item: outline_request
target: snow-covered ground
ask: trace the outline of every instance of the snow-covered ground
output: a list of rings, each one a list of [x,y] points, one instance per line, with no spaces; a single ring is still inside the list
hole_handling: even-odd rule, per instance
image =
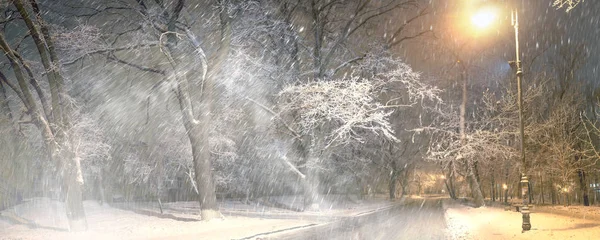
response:
[[[41,198],[19,205],[7,210],[3,211],[0,220],[0,239],[137,239],[237,239],[247,237],[259,233],[274,231],[290,228],[306,226],[315,223],[309,221],[294,219],[272,219],[229,216],[222,220],[215,220],[207,222],[195,221],[180,221],[167,218],[161,218],[139,214],[129,211],[114,208],[106,205],[102,206],[93,201],[84,201],[89,227],[89,231],[74,233],[66,232],[67,222],[63,206],[60,202],[53,201]],[[16,216],[30,221],[34,224],[15,224],[8,221],[8,216]]]
[[[389,207],[393,204],[381,198],[363,200],[349,199],[340,199],[330,196],[321,202],[322,210],[317,212],[299,212],[266,206],[259,203],[228,200],[221,202],[221,209],[226,218],[207,222],[198,221],[197,202],[163,203],[164,214],[160,214],[157,203],[141,203],[120,206],[124,208],[133,207],[132,211],[99,204],[94,201],[84,201],[89,227],[88,231],[71,233],[67,231],[67,222],[62,203],[45,198],[36,198],[0,212],[0,239],[182,239],[259,239],[267,236],[263,233],[277,232],[320,225],[340,217],[357,216]],[[443,203],[448,237],[456,240],[485,239],[495,240],[502,239],[600,239],[600,207],[569,206],[539,207],[531,213],[532,230],[521,233],[521,214],[513,211],[506,211],[502,208],[492,207],[473,208],[448,200]],[[292,206],[296,203],[294,196],[270,198],[271,202]],[[407,218],[411,221],[424,221],[417,218]],[[143,214],[135,213],[142,209]],[[576,217],[580,215],[588,218]]]
[[[397,204],[402,201],[391,202],[384,197],[375,197],[364,199],[358,199],[341,195],[330,195],[319,197],[319,203],[320,209],[317,211],[298,211],[302,206],[302,196],[276,196],[268,198],[257,199],[250,201],[225,199],[219,202],[221,213],[226,216],[239,216],[273,218],[294,218],[318,220],[326,221],[337,218],[371,211]],[[193,200],[188,202],[163,203],[162,209],[164,214],[167,214],[176,218],[194,220],[198,220],[199,204]],[[132,202],[130,203],[116,203],[112,205],[122,209],[132,210],[147,214],[158,215],[161,211],[157,202]]]
[[[484,239],[496,240],[505,239],[600,239],[600,221],[594,220],[577,218],[549,213],[531,212],[531,218],[532,230],[522,233],[521,229],[522,217],[521,213],[513,211],[505,211],[501,208],[488,207],[474,208],[458,204],[448,200],[445,205],[446,213],[446,218],[449,236],[453,239],[457,240]]]
[[[571,206],[565,206],[559,205],[553,206],[547,205],[545,206],[536,206],[535,209],[536,212],[550,213],[555,214],[568,216],[585,219],[595,220],[600,221],[600,206],[583,206],[579,205]]]
[[[358,215],[388,207],[393,203],[381,198],[362,200],[338,198],[334,196],[330,196],[323,199],[321,203],[322,210],[317,212],[299,212],[266,206],[257,202],[247,202],[228,200],[221,202],[221,210],[226,218],[207,222],[199,221],[198,202],[163,203],[163,214],[161,214],[157,203],[121,204],[118,208],[105,205],[100,205],[94,201],[85,201],[84,203],[89,227],[88,231],[76,233],[67,232],[68,226],[63,203],[45,198],[36,198],[0,212],[0,239],[160,239],[242,239],[247,237],[254,239],[263,236],[258,234],[313,226],[340,217]],[[270,201],[290,206],[297,205],[298,199],[290,197],[274,197]]]

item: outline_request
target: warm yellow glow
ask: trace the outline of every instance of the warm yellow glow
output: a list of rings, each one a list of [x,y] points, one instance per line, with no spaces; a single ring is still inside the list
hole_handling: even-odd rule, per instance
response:
[[[498,15],[496,9],[492,7],[487,7],[479,9],[473,16],[472,15],[471,21],[474,26],[479,29],[483,29],[487,28],[493,24],[496,20]]]
[[[502,188],[506,190],[507,189],[507,185],[505,183],[504,185],[503,183]]]

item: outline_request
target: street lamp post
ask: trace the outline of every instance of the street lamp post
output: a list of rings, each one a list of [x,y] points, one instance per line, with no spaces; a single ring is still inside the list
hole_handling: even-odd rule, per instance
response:
[[[522,225],[523,232],[531,229],[528,192],[529,188],[529,181],[527,175],[527,164],[525,156],[524,129],[523,104],[522,94],[523,71],[520,55],[519,36],[519,26],[518,11],[515,6],[511,11],[511,22],[515,32],[515,49],[516,57],[515,61],[510,61],[509,63],[516,71],[518,98],[519,120],[520,148],[520,156],[522,165],[521,180],[520,182],[522,187],[521,192],[523,202],[523,206],[521,211],[523,220]],[[480,11],[473,16],[472,20],[476,27],[481,28],[489,26],[494,19],[496,19],[495,13],[490,7],[480,9]]]
[[[527,175],[527,165],[525,155],[524,132],[523,102],[522,95],[523,95],[522,90],[523,73],[522,64],[520,59],[519,36],[519,25],[518,12],[515,7],[511,12],[511,21],[515,31],[515,44],[516,58],[514,62],[516,69],[517,84],[518,98],[519,120],[520,144],[520,149],[522,168],[522,173],[521,182],[522,190],[521,192],[523,200],[523,206],[521,211],[523,220],[522,225],[523,232],[531,229],[530,217],[530,213],[528,205],[529,203],[528,191],[529,183]]]

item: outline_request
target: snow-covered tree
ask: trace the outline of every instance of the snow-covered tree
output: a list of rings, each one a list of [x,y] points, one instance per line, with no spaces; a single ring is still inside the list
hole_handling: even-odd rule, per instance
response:
[[[237,11],[235,1],[222,0],[212,1],[205,3],[215,7],[207,11],[202,21],[212,23],[204,26],[208,28],[217,27],[220,31],[219,37],[207,36],[198,39],[200,31],[205,30],[195,21],[201,21],[195,16],[190,16],[191,12],[200,11],[199,6],[183,0],[173,2],[147,1],[125,2],[121,1],[81,2],[87,6],[86,11],[76,11],[71,14],[94,24],[99,28],[81,26],[73,30],[84,36],[83,41],[76,41],[70,47],[72,53],[65,64],[74,64],[86,59],[99,60],[92,58],[98,54],[111,62],[151,76],[148,82],[153,85],[148,98],[149,103],[152,96],[167,97],[159,102],[168,102],[172,99],[176,99],[176,106],[181,116],[178,120],[185,129],[184,133],[188,136],[191,149],[195,181],[198,192],[202,218],[206,220],[221,216],[218,210],[212,169],[210,141],[209,140],[215,115],[213,109],[215,105],[218,93],[215,87],[230,49],[232,29],[232,19]],[[64,33],[60,35],[66,39],[80,39]]]
[[[291,128],[296,130],[296,137],[308,147],[306,156],[299,164],[312,182],[308,185],[316,186],[314,178],[318,178],[318,171],[322,163],[328,160],[335,147],[345,145],[354,142],[364,142],[368,139],[379,138],[386,139],[392,142],[398,142],[393,128],[389,120],[390,115],[395,111],[402,111],[426,100],[439,100],[437,96],[439,90],[422,82],[418,73],[412,71],[410,67],[399,60],[392,57],[382,57],[378,54],[369,54],[363,64],[357,66],[351,74],[338,79],[311,82],[287,87],[279,95],[280,99],[278,106],[285,120],[289,119],[292,123]],[[384,102],[380,101],[381,94],[392,91],[396,92],[395,97]],[[313,190],[310,197],[316,200],[316,191]]]
[[[81,159],[77,154],[74,136],[71,134],[75,123],[72,118],[72,107],[68,97],[71,86],[65,76],[62,63],[56,48],[57,45],[50,26],[44,17],[43,12],[37,1],[27,1],[17,0],[2,4],[4,9],[9,9],[16,14],[7,15],[3,22],[20,22],[14,27],[10,28],[23,34],[31,36],[30,41],[24,41],[22,45],[16,45],[8,36],[6,27],[0,34],[0,48],[7,60],[15,78],[9,79],[3,76],[0,80],[18,96],[18,106],[23,108],[25,113],[20,120],[13,119],[21,124],[31,124],[36,127],[43,143],[47,158],[58,169],[62,188],[65,194],[66,202],[66,211],[70,229],[75,231],[87,229],[87,222],[83,205],[82,191],[84,183],[81,166]],[[32,61],[27,54],[34,50],[38,51]]]
[[[458,130],[460,125],[458,109],[451,105],[439,105],[434,112],[435,119],[431,125],[415,129],[415,131],[424,131],[432,134],[427,157],[431,161],[440,163],[445,170],[449,171],[451,176],[463,175],[468,180],[473,192],[481,191],[475,164],[484,163],[493,159],[497,161],[502,159],[509,160],[515,159],[518,154],[514,141],[518,136],[518,124],[516,98],[514,91],[508,89],[498,97],[495,92],[484,92],[482,104],[477,115],[466,123],[466,136],[462,137]],[[542,95],[541,88],[529,88],[524,94],[524,103],[529,106]],[[484,205],[481,193],[472,193],[478,206]],[[529,136],[532,130],[528,130],[525,135]],[[535,126],[530,121],[528,126]]]

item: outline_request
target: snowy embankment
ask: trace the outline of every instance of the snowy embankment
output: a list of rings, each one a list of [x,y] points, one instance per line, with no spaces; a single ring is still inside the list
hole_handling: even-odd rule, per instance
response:
[[[313,226],[345,216],[353,216],[387,207],[393,204],[384,199],[356,200],[345,200],[330,196],[322,200],[322,210],[318,212],[298,212],[266,206],[257,202],[246,202],[227,200],[221,202],[221,210],[226,218],[205,222],[199,221],[198,208],[198,202],[186,202],[164,203],[162,214],[157,203],[148,203],[122,204],[118,207],[113,207],[106,205],[100,205],[94,201],[84,201],[89,228],[88,231],[71,233],[66,230],[68,226],[63,203],[45,198],[36,198],[0,212],[0,239],[146,239],[253,239],[266,233],[282,231]],[[296,204],[295,197],[276,197],[269,200],[275,202],[288,205]]]
[[[456,240],[485,239],[495,240],[500,239],[599,239],[600,233],[600,221],[596,220],[584,219],[549,213],[541,213],[533,211],[531,215],[532,230],[523,233],[521,228],[522,220],[522,213],[513,211],[506,211],[502,208],[487,207],[475,208],[462,205],[452,200],[449,200],[444,203],[445,215],[448,228],[448,235],[452,239]]]

